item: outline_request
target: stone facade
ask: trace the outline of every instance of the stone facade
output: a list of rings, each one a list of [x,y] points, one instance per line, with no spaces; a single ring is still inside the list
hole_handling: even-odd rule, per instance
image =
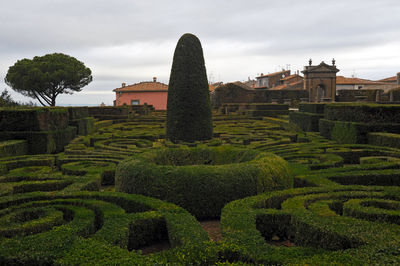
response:
[[[311,65],[311,59],[309,66],[305,66],[304,70],[302,72],[304,75],[304,90],[308,91],[309,95],[309,102],[331,102],[335,101],[336,89],[336,73],[340,71],[338,70],[334,64],[334,60],[332,65],[329,65],[323,62],[316,66]]]

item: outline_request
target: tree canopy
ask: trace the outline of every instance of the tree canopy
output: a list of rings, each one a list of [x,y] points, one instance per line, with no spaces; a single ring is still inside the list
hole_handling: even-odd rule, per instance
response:
[[[167,115],[166,134],[167,138],[173,141],[181,140],[191,142],[198,140],[204,140],[212,138],[213,130],[211,108],[208,83],[202,47],[198,38],[192,34],[184,34],[178,41],[174,54],[169,83],[167,106]]]
[[[55,106],[56,102],[56,97],[60,94],[70,94],[81,91],[81,88],[89,84],[92,80],[91,70],[81,62],[75,58],[61,53],[55,53],[42,56],[37,56],[32,59],[26,59],[18,60],[14,65],[10,67],[4,81],[14,90],[25,96],[36,99],[44,106]]]

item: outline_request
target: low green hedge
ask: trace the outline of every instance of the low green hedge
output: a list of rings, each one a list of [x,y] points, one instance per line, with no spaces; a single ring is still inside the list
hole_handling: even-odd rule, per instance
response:
[[[346,143],[350,144],[355,143],[367,143],[368,139],[367,134],[370,132],[382,131],[393,132],[400,132],[400,124],[382,124],[364,123],[348,122],[336,121],[324,119],[320,119],[319,124],[319,128],[320,134],[326,138],[334,140],[340,143]]]
[[[89,116],[88,107],[68,107],[69,118],[70,122],[72,120],[82,119],[85,118]]]
[[[308,164],[311,170],[325,169],[327,168],[338,167],[343,166],[344,161],[342,157],[338,155],[330,153],[324,153],[320,154],[316,153],[296,153],[292,154],[286,154],[281,156],[287,161],[292,162],[299,163]]]
[[[105,120],[101,121],[98,121],[94,122],[94,132],[96,132],[100,129],[106,127],[112,126],[113,122],[112,120]]]
[[[293,112],[289,113],[289,119],[290,123],[296,124],[300,129],[307,132],[311,131],[314,132],[318,132],[319,130],[319,121],[322,117],[323,119],[323,114],[319,114],[300,112]]]
[[[276,155],[249,150],[230,147],[225,145],[213,148],[191,148],[165,149],[142,153],[122,162],[118,165],[116,173],[116,191],[141,194],[166,200],[182,206],[198,218],[219,217],[221,208],[228,202],[232,200],[272,190],[288,188],[293,186],[293,179],[290,175],[287,163],[281,158]]]
[[[325,107],[326,103],[299,103],[299,112],[309,113],[318,114],[324,114]]]
[[[360,265],[369,264],[398,265],[400,261],[398,248],[400,244],[400,229],[397,224],[390,224],[378,219],[373,222],[368,222],[370,215],[377,208],[364,206],[358,216],[347,217],[350,205],[354,206],[353,200],[361,199],[365,202],[371,200],[382,201],[386,204],[398,204],[400,192],[398,188],[391,188],[350,186],[345,188],[302,188],[266,193],[228,203],[222,210],[221,223],[225,243],[238,245],[241,253],[246,255],[257,264],[280,265]],[[291,241],[294,246],[290,248],[273,244],[276,239],[283,241]],[[382,213],[387,213],[386,208],[381,206],[377,212]],[[398,211],[393,213],[399,218]],[[389,197],[393,200],[385,200]]]
[[[368,136],[368,144],[372,145],[389,147],[396,148],[400,148],[400,134],[387,133],[383,132],[375,132],[371,133],[368,133],[367,138]]]
[[[65,108],[44,107],[42,108],[35,107],[33,108],[20,109],[6,108],[0,108],[0,131],[50,131],[61,130],[65,129],[68,125],[68,110]]]
[[[82,176],[88,174],[92,175],[96,174],[100,176],[102,185],[113,185],[115,181],[115,174],[116,166],[114,163],[108,162],[85,161],[81,160],[82,161],[76,162],[66,163],[61,165],[61,170],[63,174],[70,175],[75,175]]]
[[[7,141],[0,141],[0,157],[6,157],[23,155],[27,154],[28,150],[27,140],[9,140]]]
[[[288,111],[289,107],[289,105],[287,104],[277,104],[259,103],[248,104],[247,108],[251,110],[275,111],[279,111],[277,110],[284,111]]]
[[[88,135],[93,133],[94,131],[94,118],[92,117],[87,117],[83,118],[71,120],[70,119],[69,125],[77,128],[77,135]]]
[[[101,264],[160,265],[180,262],[184,264],[206,264],[219,261],[218,253],[225,250],[208,242],[208,237],[194,217],[181,208],[175,205],[139,195],[131,195],[107,192],[99,193],[90,192],[70,193],[50,193],[36,192],[0,198],[0,264],[4,265],[25,264],[45,265],[54,264],[62,265]],[[158,240],[160,237],[169,242],[172,248],[159,254],[147,256],[143,256],[140,251],[131,251]]]
[[[355,122],[370,123],[376,124],[387,123],[400,123],[400,105],[388,105],[372,104],[338,103],[333,104],[327,104],[325,107],[325,119],[337,121]]]
[[[276,117],[282,115],[288,115],[289,111],[287,110],[281,110],[277,109],[279,110],[246,110],[245,112],[246,116],[253,117]]]
[[[68,127],[62,130],[52,131],[4,131],[0,132],[0,140],[19,139],[23,139],[27,141],[28,145],[28,150],[29,154],[33,154],[54,153],[61,152],[64,148],[76,135],[76,127]]]
[[[4,172],[0,173],[2,174],[6,173],[11,170],[18,168],[30,166],[54,166],[55,164],[55,159],[54,155],[27,155],[25,156],[20,156],[3,158],[0,162],[0,166],[3,166]]]

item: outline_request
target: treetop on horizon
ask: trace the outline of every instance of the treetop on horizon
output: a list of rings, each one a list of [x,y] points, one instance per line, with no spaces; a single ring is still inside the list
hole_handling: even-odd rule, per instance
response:
[[[44,106],[55,106],[56,98],[59,94],[70,94],[81,91],[81,88],[89,84],[92,80],[91,70],[80,61],[75,58],[65,54],[59,53],[54,53],[41,56],[36,56],[32,59],[26,59],[18,60],[14,65],[10,67],[5,78],[5,83],[15,91],[21,93],[22,95],[36,99]]]

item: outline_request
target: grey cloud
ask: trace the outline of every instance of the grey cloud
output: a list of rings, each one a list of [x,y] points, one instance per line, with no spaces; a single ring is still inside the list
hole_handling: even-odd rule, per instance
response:
[[[248,0],[206,0],[202,1],[184,0],[117,0],[113,1],[95,0],[4,0],[0,12],[0,78],[5,75],[9,66],[17,60],[53,52],[63,52],[74,56],[93,69],[94,81],[84,90],[105,90],[114,88],[124,81],[132,83],[150,79],[154,74],[167,82],[174,48],[178,39],[184,32],[192,32],[200,38],[205,52],[207,68],[218,73],[222,79],[238,79],[274,67],[279,60],[286,60],[280,64],[303,62],[305,58],[318,56],[337,57],[345,53],[367,49],[391,43],[400,42],[400,15],[400,3],[396,0],[371,1],[351,0],[322,1],[318,0],[299,1],[295,0],[278,1]],[[265,62],[263,69],[255,70],[254,60],[261,57],[274,60]],[[240,66],[236,69],[229,65],[224,65],[224,60],[230,64],[235,61]],[[400,54],[394,51],[393,56],[400,58]],[[380,55],[372,56],[376,60]]]

